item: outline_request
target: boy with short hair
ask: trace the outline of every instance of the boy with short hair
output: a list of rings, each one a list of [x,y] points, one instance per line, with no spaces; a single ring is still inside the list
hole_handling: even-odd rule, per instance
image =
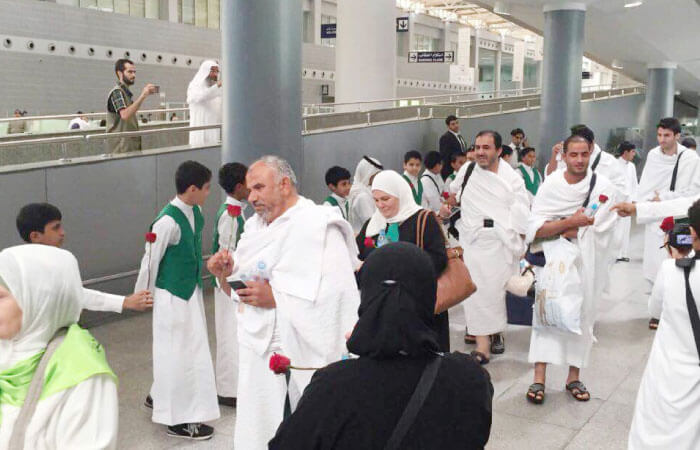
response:
[[[522,148],[520,155],[521,160],[518,170],[523,179],[531,201],[532,201],[538,190],[543,178],[539,171],[534,166],[536,159],[535,149],[531,147]]]
[[[417,205],[423,206],[423,186],[419,176],[421,171],[422,161],[422,155],[417,151],[413,150],[407,152],[404,156],[404,171],[403,176],[410,185],[414,199]]]
[[[445,183],[442,178],[441,173],[443,164],[442,157],[438,151],[430,151],[425,158],[425,165],[426,169],[420,178],[424,188],[423,199],[426,207],[436,213],[440,211],[442,204],[442,194],[445,188]]]
[[[30,203],[21,208],[16,219],[16,226],[21,237],[26,243],[41,244],[61,248],[65,239],[65,233],[62,222],[62,214],[57,207],[48,203]],[[152,307],[152,295],[147,291],[137,292],[129,296],[114,295],[90,289],[83,288],[83,308],[93,311],[102,311],[122,313],[123,309],[128,309],[138,311],[144,311]]]
[[[210,193],[211,170],[196,161],[186,161],[179,166],[174,177],[178,195],[164,207],[149,229],[156,237],[155,241],[147,243],[136,286],[154,292],[153,325],[153,384],[145,405],[153,409],[152,421],[166,425],[168,436],[197,440],[210,439],[215,429],[202,423],[219,418],[215,379],[208,339],[204,310],[201,272],[202,266],[202,230],[205,222],[200,208]]]
[[[232,302],[230,296],[226,295],[215,282],[215,325],[217,350],[215,363],[216,385],[219,404],[224,406],[235,407],[236,403],[238,372],[238,348],[236,310],[236,304]],[[218,175],[219,184],[226,194],[226,199],[217,212],[212,248],[212,255],[222,249],[234,251],[244,230],[245,222],[243,211],[246,207],[244,200],[248,198],[249,190],[246,185],[247,166],[236,162],[224,164],[220,169]]]
[[[325,181],[331,193],[324,201],[324,203],[338,208],[342,216],[346,220],[350,221],[350,200],[348,197],[352,185],[350,172],[345,168],[338,166],[333,166],[327,170],[325,177]]]

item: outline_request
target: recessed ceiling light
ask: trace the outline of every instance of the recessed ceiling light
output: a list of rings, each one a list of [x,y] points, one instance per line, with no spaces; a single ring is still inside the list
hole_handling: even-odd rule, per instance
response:
[[[633,1],[631,2],[626,2],[624,5],[625,8],[632,8],[637,7],[642,5],[644,3],[641,1]]]

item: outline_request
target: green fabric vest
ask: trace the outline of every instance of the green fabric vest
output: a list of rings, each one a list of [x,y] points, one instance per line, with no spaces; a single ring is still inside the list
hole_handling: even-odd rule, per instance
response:
[[[346,201],[345,206],[345,210],[343,210],[340,206],[336,198],[331,195],[327,197],[324,201],[329,203],[334,206],[339,208],[343,217],[347,220],[348,219],[349,211],[349,203],[350,202]]]
[[[454,181],[456,178],[456,173],[453,172],[453,173],[448,176],[448,178],[452,181]]]
[[[166,215],[174,219],[180,229],[180,243],[168,247],[160,263],[155,285],[186,301],[190,299],[197,286],[202,287],[201,271],[202,267],[202,231],[204,223],[204,219],[198,206],[193,207],[195,227],[194,234],[185,214],[176,206],[168,204],[163,209],[154,222]]]
[[[106,132],[109,133],[139,131],[138,114],[134,114],[130,119],[122,120],[118,112],[113,113],[108,110],[106,120]],[[141,150],[141,136],[129,137],[107,139],[106,142],[110,153],[124,153]],[[127,107],[131,105],[133,101],[127,94],[124,88],[120,83],[110,91],[109,97],[112,93],[116,89],[122,90]]]
[[[414,199],[416,204],[420,206],[422,202],[423,188],[422,181],[421,183],[420,177],[417,182],[417,188],[414,186],[412,181],[404,174],[403,177],[409,184],[411,188]]]
[[[44,382],[40,399],[44,399],[54,394],[73,387],[90,378],[97,375],[109,375],[117,384],[117,378],[107,362],[104,349],[87,330],[81,328],[76,324],[72,324],[69,328],[64,340],[51,357],[46,368]],[[44,351],[42,351],[33,356],[0,373],[0,405],[7,404],[20,408],[24,403],[30,384]]]
[[[522,173],[526,188],[526,189],[534,195],[537,193],[541,181],[539,173],[536,169],[533,169],[534,176],[534,180],[530,179],[529,175],[522,165],[518,167]]]

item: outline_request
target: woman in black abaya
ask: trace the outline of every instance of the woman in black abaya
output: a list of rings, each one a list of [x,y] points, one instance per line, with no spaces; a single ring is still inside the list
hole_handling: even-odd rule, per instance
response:
[[[348,342],[348,349],[360,358],[338,362],[316,372],[301,399],[295,412],[283,422],[269,445],[270,449],[311,449],[362,450],[384,449],[412,395],[426,366],[441,358],[437,375],[425,401],[397,447],[403,449],[481,449],[486,445],[490,432],[493,389],[487,372],[469,356],[459,353],[441,354],[433,326],[436,283],[429,256],[415,245],[394,242],[372,252],[365,262],[360,278],[361,298],[358,322]]]

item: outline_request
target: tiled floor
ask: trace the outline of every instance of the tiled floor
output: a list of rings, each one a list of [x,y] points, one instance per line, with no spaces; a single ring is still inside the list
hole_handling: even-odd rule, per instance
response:
[[[637,390],[654,334],[647,327],[646,305],[649,287],[641,275],[641,262],[633,262],[616,264],[611,271],[614,284],[598,305],[599,320],[596,326],[597,343],[593,349],[590,368],[582,370],[582,379],[592,393],[592,400],[586,403],[578,403],[564,391],[566,368],[553,366],[548,369],[546,402],[540,406],[530,405],[525,398],[525,393],[532,380],[532,367],[527,362],[530,332],[528,327],[510,326],[506,332],[506,354],[494,357],[488,367],[495,389],[493,423],[488,449],[625,449]],[[153,424],[141,405],[151,383],[151,314],[142,315],[96,327],[92,331],[107,349],[109,360],[120,379],[120,449],[155,449],[174,448],[229,449],[233,448],[234,410],[222,407],[222,418],[215,422],[216,436],[210,441],[194,444],[167,437],[164,427]],[[459,306],[451,315],[452,349],[456,351],[472,351],[463,342],[464,316]],[[213,298],[207,296],[208,321],[213,349]]]

